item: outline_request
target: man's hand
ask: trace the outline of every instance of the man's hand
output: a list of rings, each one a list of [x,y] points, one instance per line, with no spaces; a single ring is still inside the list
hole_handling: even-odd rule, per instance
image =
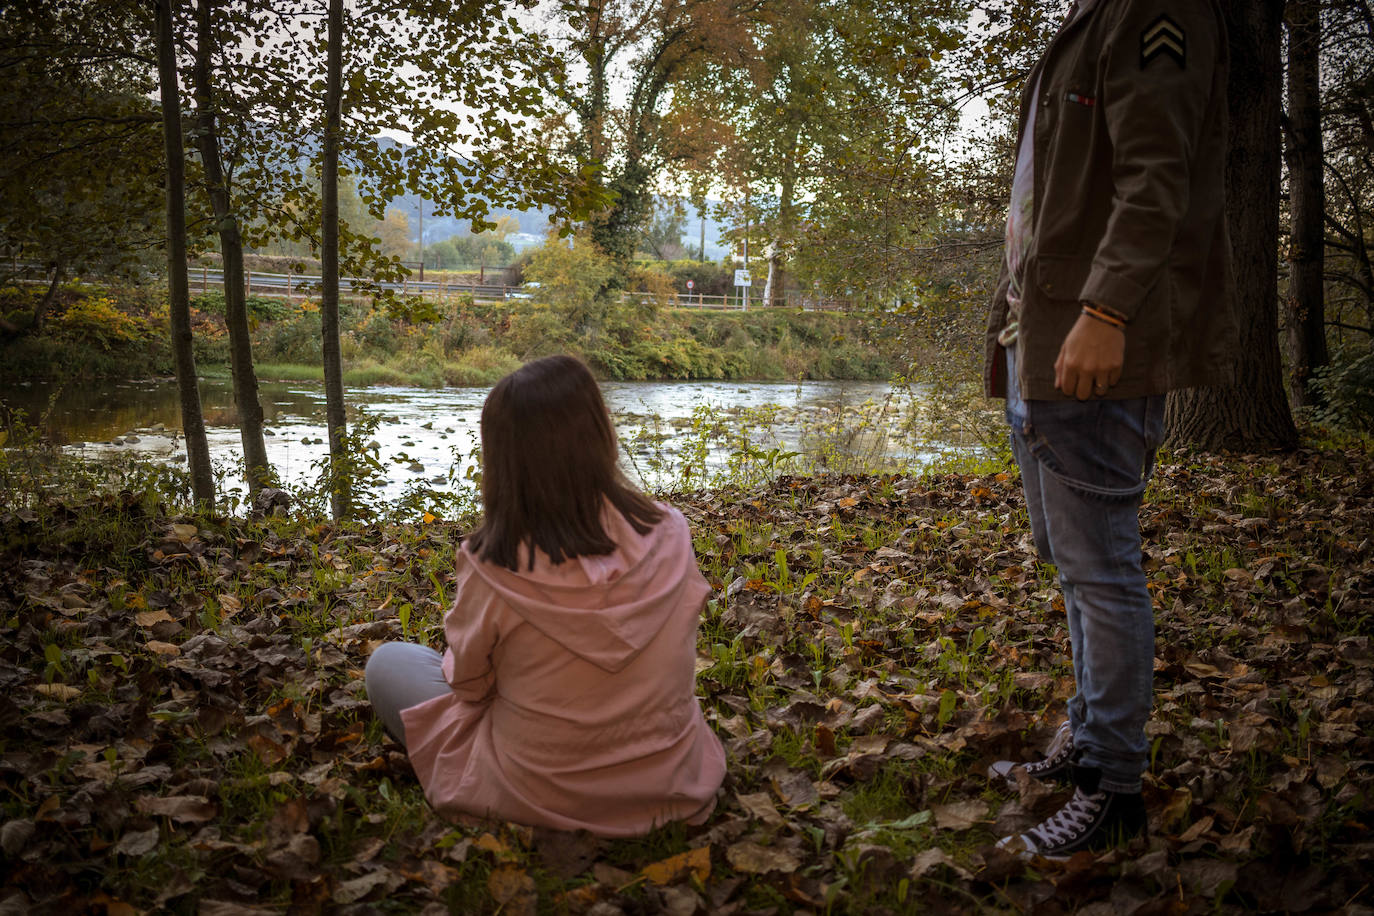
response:
[[[1102,396],[1120,379],[1124,360],[1125,335],[1123,331],[1082,313],[1063,342],[1055,363],[1057,389],[1080,400],[1086,400],[1092,395]]]

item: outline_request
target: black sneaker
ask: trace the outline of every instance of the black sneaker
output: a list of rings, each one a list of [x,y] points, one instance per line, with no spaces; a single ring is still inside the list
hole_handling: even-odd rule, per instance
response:
[[[1026,858],[1037,856],[1054,860],[1065,860],[1082,850],[1099,851],[1116,846],[1144,832],[1146,825],[1146,814],[1141,793],[1119,793],[1098,789],[1100,769],[1073,766],[1072,771],[1076,789],[1072,798],[1055,814],[1023,833],[1005,837],[998,841],[997,846]]]
[[[1023,770],[1031,777],[1043,781],[1068,779],[1075,749],[1071,725],[1066,721],[1060,727],[1047,748],[1044,759],[1029,763],[1022,763],[1004,760],[994,762],[988,768],[988,778],[1002,778],[1012,790],[1018,787],[1016,771]]]

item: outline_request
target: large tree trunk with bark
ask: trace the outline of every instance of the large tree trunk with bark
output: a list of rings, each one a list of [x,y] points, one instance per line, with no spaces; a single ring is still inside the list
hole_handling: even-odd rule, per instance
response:
[[[1330,361],[1326,339],[1324,299],[1324,184],[1319,55],[1321,32],[1319,0],[1290,0],[1286,15],[1288,27],[1288,124],[1286,148],[1290,190],[1289,291],[1285,304],[1289,362],[1289,392],[1295,407],[1316,405],[1318,398],[1311,375]]]
[[[247,316],[243,250],[237,214],[234,210],[221,155],[211,68],[213,54],[217,46],[213,17],[216,4],[210,0],[201,0],[198,7],[198,35],[195,64],[198,130],[197,137],[208,193],[215,215],[223,262],[224,291],[234,397],[245,466],[245,476],[250,504],[257,493],[275,482],[267,455],[263,430],[263,415],[253,361],[251,339]]]
[[[339,238],[338,165],[341,134],[343,0],[329,0],[327,34],[328,38],[325,113],[322,160],[322,239],[321,256],[322,288],[321,305],[322,349],[326,396],[326,419],[329,438],[330,460],[329,472],[331,511],[336,521],[347,518],[352,512],[352,476],[348,469],[345,410],[343,396],[339,325]]]
[[[1281,52],[1283,0],[1223,0],[1230,51],[1228,98],[1229,146],[1226,174],[1227,216],[1233,248],[1240,333],[1236,378],[1231,385],[1175,391],[1169,397],[1165,424],[1169,441],[1208,449],[1263,450],[1294,447],[1297,437],[1284,387],[1277,326],[1277,258],[1279,227]]]
[[[179,0],[158,0],[156,31],[159,81],[166,153],[166,184],[169,309],[172,347],[180,398],[181,414],[194,500],[203,506],[212,506],[215,497],[213,479],[192,345],[187,268],[184,193],[184,152],[174,37],[174,6]]]

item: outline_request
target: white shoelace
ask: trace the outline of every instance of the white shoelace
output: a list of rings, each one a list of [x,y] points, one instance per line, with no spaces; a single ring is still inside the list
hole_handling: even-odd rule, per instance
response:
[[[1045,772],[1057,771],[1067,763],[1073,753],[1074,743],[1072,732],[1067,722],[1060,727],[1051,743],[1047,749],[1045,759],[1024,765],[1025,770],[1035,777]]]
[[[1083,836],[1092,825],[1106,800],[1106,793],[1086,794],[1080,789],[1076,789],[1073,797],[1055,814],[1028,832],[1035,840],[1039,849],[1056,845],[1066,844]]]

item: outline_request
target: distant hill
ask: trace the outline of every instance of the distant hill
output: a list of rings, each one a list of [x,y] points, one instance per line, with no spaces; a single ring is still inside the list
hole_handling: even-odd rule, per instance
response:
[[[491,210],[490,218],[494,219],[504,216],[513,216],[519,222],[519,232],[507,238],[518,251],[543,242],[549,230],[549,211],[543,207],[522,211],[503,208]],[[454,236],[470,233],[470,227],[467,221],[433,215],[429,210],[433,202],[425,201],[426,211],[423,216],[424,243],[431,244]],[[727,226],[708,215],[705,221],[705,253],[709,260],[718,260],[728,252],[729,246],[719,242]],[[393,199],[389,205],[408,215],[413,241],[419,242],[421,197],[415,194],[407,194]],[[696,214],[689,212],[682,241],[688,252],[694,254],[699,251],[701,239],[701,222]],[[383,148],[398,147],[404,152],[408,146],[388,137],[383,137],[378,140]],[[708,207],[713,207],[719,202],[708,199]]]

